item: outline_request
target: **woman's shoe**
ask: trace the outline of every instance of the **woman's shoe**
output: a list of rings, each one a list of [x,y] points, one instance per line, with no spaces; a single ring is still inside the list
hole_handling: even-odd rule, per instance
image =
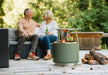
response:
[[[44,58],[46,60],[52,59],[51,58],[51,54],[47,54]]]

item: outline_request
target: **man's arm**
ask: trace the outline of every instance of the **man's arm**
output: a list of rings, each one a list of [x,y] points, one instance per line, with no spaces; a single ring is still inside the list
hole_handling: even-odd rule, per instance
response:
[[[36,26],[36,27],[40,27],[40,24],[34,21],[33,21]]]
[[[38,23],[37,22],[36,27],[40,27],[40,24]]]
[[[17,26],[18,24],[18,29],[20,33],[21,31],[22,35],[24,35],[26,38],[28,35],[28,34],[23,28],[23,23],[20,19],[20,22],[19,20]]]
[[[17,24],[19,32],[24,33],[25,32],[23,28],[22,21],[20,19],[20,22],[19,20]]]

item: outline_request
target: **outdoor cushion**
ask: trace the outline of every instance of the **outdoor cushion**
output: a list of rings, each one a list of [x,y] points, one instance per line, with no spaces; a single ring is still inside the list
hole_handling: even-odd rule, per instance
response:
[[[9,43],[8,41],[9,45],[17,45],[19,43],[16,41],[9,41]],[[25,43],[23,44],[29,45],[32,43],[29,41],[25,41]]]
[[[17,29],[9,28],[8,31],[8,37],[9,39],[7,40],[12,41],[16,41],[17,39],[17,34],[18,30]]]

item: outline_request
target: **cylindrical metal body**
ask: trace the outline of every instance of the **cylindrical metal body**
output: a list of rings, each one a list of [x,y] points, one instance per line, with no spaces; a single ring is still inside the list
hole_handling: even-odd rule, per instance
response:
[[[70,42],[67,42],[63,43],[54,43],[53,46],[53,61],[56,63],[77,63],[79,60],[79,43],[74,42],[76,43],[74,43]]]

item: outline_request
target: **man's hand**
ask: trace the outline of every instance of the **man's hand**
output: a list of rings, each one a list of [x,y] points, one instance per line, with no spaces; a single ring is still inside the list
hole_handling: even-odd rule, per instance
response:
[[[40,27],[40,25],[41,24],[37,23],[36,27]]]
[[[23,34],[26,38],[27,37],[30,35],[28,33],[24,31]]]

